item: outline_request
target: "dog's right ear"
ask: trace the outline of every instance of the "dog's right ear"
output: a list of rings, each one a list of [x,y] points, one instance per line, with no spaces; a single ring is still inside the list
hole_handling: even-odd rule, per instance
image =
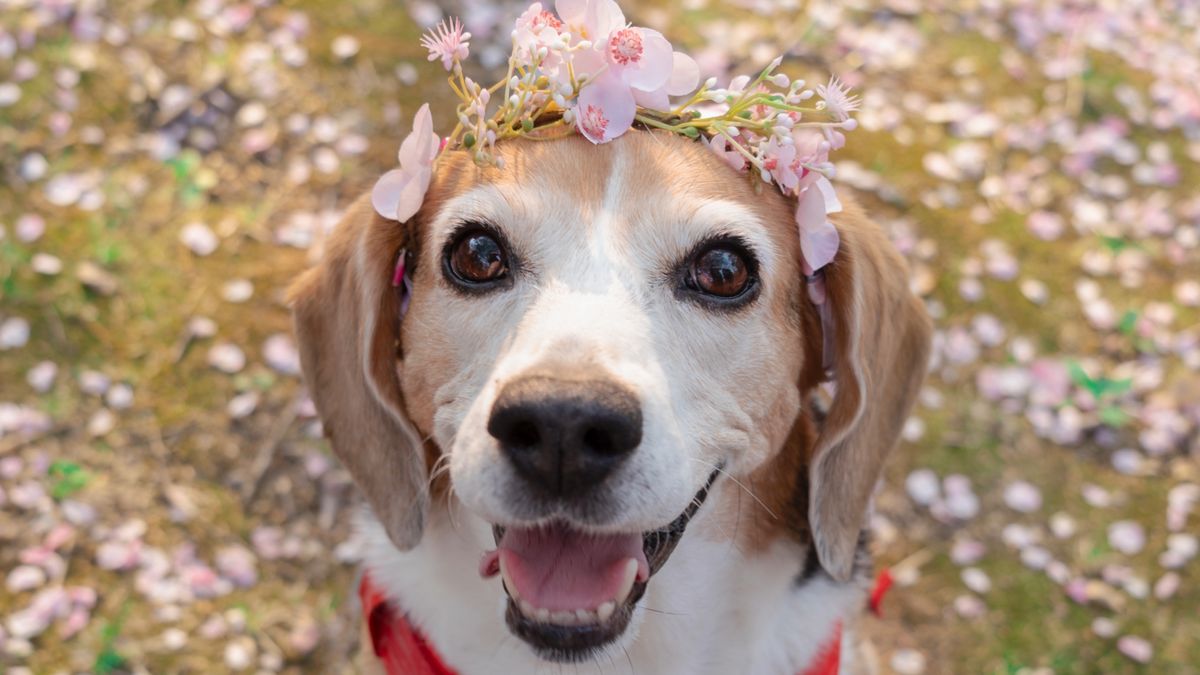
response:
[[[305,381],[336,455],[355,479],[394,544],[403,551],[413,548],[420,540],[430,500],[422,439],[407,415],[398,376],[401,299],[399,289],[392,286],[393,271],[397,256],[403,248],[416,250],[414,220],[403,225],[381,218],[366,197],[358,200],[331,235],[321,262],[296,281],[289,292]]]

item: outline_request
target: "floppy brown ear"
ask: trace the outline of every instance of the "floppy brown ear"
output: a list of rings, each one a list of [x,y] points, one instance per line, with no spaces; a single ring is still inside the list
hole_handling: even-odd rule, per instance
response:
[[[352,475],[396,547],[409,550],[419,542],[430,499],[421,437],[407,416],[398,377],[398,339],[400,319],[400,296],[391,283],[396,256],[403,247],[414,249],[412,220],[404,226],[377,216],[366,197],[357,201],[331,235],[321,262],[298,279],[290,290],[294,322],[305,380],[336,455]]]
[[[909,291],[906,265],[882,230],[850,203],[845,214],[835,220],[842,242],[835,260],[825,268],[827,295],[834,330],[832,364],[836,391],[816,443],[810,470],[809,518],[819,559],[826,571],[838,581],[850,580],[859,538],[873,490],[888,454],[894,448],[926,373],[932,327],[922,302]]]

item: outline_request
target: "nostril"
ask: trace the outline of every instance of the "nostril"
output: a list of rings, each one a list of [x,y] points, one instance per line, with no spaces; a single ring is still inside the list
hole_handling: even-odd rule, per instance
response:
[[[509,430],[507,436],[504,440],[512,446],[522,448],[531,448],[537,446],[541,440],[541,435],[536,423],[529,420],[522,420],[515,423]]]
[[[594,427],[586,429],[581,439],[585,450],[598,455],[610,455],[618,453],[622,451],[616,448],[611,434],[604,430]]]

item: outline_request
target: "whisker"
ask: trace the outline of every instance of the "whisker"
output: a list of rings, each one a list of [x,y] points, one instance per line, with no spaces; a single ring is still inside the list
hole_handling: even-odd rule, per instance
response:
[[[429,491],[432,491],[435,483],[440,477],[449,473],[451,468],[450,463],[450,456],[446,454],[441,454],[435,462],[430,473],[427,483]],[[459,528],[454,516],[454,486],[451,481],[447,481],[446,502],[447,511],[452,529],[456,532],[459,532]]]
[[[642,608],[644,611],[667,616],[674,616],[681,617],[688,616],[688,614],[683,612],[679,612],[652,608],[643,606]]]
[[[689,457],[688,459],[699,462],[726,476],[736,485],[748,494],[752,498],[773,518],[779,518],[756,494],[734,476],[720,466],[711,462],[695,457]]]

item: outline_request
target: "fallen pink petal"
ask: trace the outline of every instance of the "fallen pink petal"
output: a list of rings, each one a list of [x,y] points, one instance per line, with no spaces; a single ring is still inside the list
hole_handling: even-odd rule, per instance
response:
[[[326,672],[376,655],[361,602],[363,573],[390,592],[396,616],[419,615],[397,545],[403,528],[363,526],[415,476],[429,492],[397,509],[424,509],[424,539],[451,549],[412,586],[437,591],[434,614],[467,627],[481,651],[446,649],[439,622],[411,622],[456,675],[537,671],[506,659],[525,645],[499,610],[519,546],[482,519],[467,465],[500,453],[470,394],[446,384],[450,375],[486,388],[510,376],[501,354],[553,353],[552,375],[590,363],[633,385],[652,372],[656,388],[636,392],[643,418],[636,459],[715,483],[676,546],[641,583],[619,651],[592,671],[710,673],[762,661],[723,652],[769,640],[768,622],[794,638],[821,613],[796,604],[797,616],[692,631],[693,618],[746,598],[801,597],[805,584],[835,587],[828,552],[807,547],[829,534],[813,504],[870,503],[862,539],[839,656],[844,674],[869,654],[881,671],[897,673],[1193,672],[1200,623],[1200,253],[1200,15],[1190,2],[729,2],[637,3],[612,0],[290,3],[201,0],[179,3],[24,0],[0,4],[0,449],[0,672]],[[838,481],[879,465],[879,475],[829,493],[801,447],[844,422],[872,425],[891,409],[877,453],[839,466]],[[906,337],[905,307],[879,301],[892,288],[932,320],[931,356],[906,399],[890,388],[920,350],[875,360]],[[671,521],[694,494],[662,478],[643,485],[645,534]],[[323,292],[320,349],[298,336],[294,309],[312,284]],[[751,564],[783,522],[791,555],[781,569]],[[352,436],[365,457],[383,439],[374,489],[340,447]],[[700,296],[697,284],[741,279],[752,279],[745,296]],[[506,557],[502,573],[480,580],[475,564],[489,546]],[[425,460],[412,475],[393,463],[415,437]],[[373,224],[364,247],[346,247],[354,213]],[[565,144],[578,149],[546,178],[540,157]],[[814,673],[807,653],[763,673]],[[794,452],[756,474],[748,469],[779,446]],[[327,372],[361,375],[359,387],[330,387]],[[407,284],[390,284],[400,251],[408,251]],[[345,277],[304,276],[333,257]],[[857,226],[865,215],[883,232],[865,245]],[[629,162],[642,140],[662,161]],[[878,576],[895,583],[866,611]],[[860,440],[850,432],[820,452],[836,452]],[[474,595],[479,607],[460,613],[453,598]],[[604,303],[618,295],[634,304],[622,313]],[[764,591],[777,571],[787,594]],[[545,621],[587,622],[588,611]],[[472,286],[466,273],[499,274]],[[751,376],[738,368],[767,355]],[[587,347],[611,336],[620,348]],[[851,324],[846,307],[869,309]],[[805,379],[829,381],[804,394]]]

